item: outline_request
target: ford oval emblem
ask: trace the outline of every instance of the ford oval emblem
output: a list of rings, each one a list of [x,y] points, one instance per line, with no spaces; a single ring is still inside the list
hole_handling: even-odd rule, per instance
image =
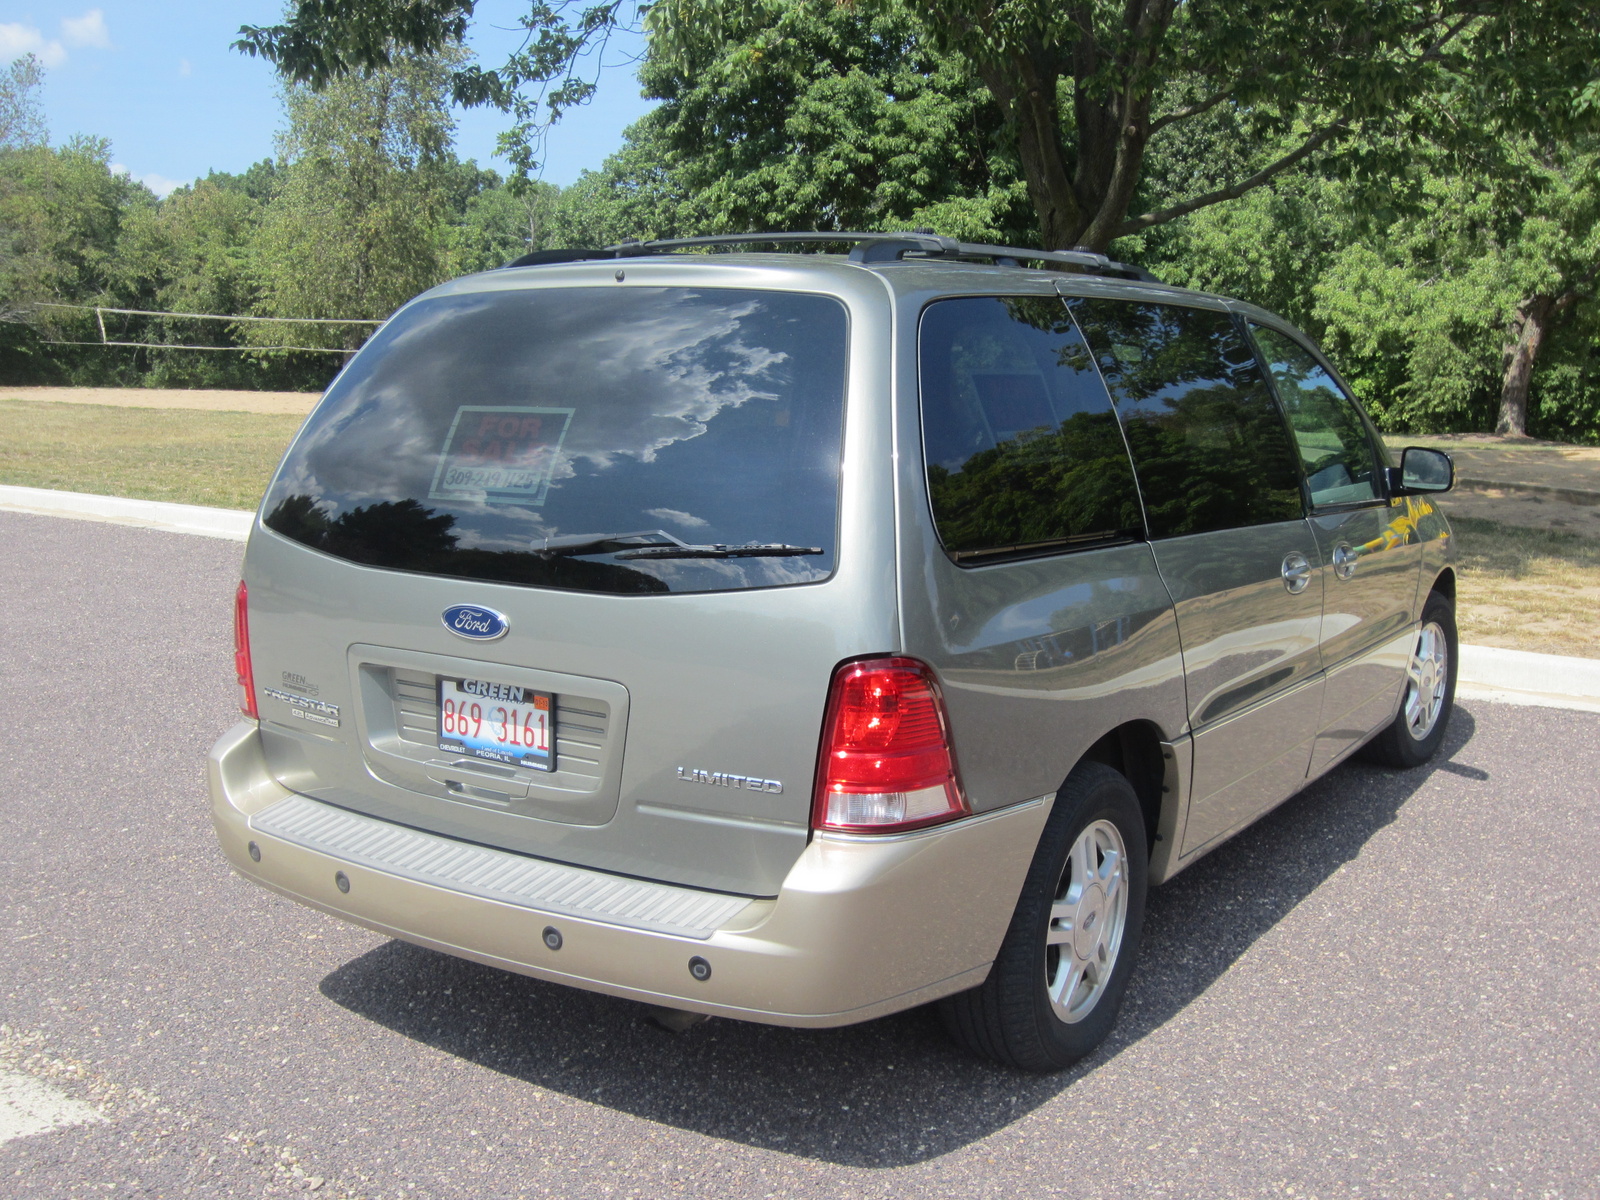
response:
[[[484,641],[496,639],[505,635],[509,628],[509,622],[505,616],[497,611],[479,606],[457,604],[446,608],[441,615],[444,626],[455,634],[470,639]]]

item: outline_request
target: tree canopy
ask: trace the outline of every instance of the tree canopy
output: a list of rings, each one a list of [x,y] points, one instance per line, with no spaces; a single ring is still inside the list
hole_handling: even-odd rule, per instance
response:
[[[1244,195],[1318,153],[1342,156],[1345,171],[1382,169],[1373,149],[1426,136],[1449,140],[1455,131],[1450,110],[1462,95],[1508,130],[1563,127],[1594,118],[1600,100],[1592,59],[1600,18],[1590,0],[1309,0],[1290,6],[1253,0],[939,0],[904,6],[897,0],[864,0],[852,9],[911,20],[928,45],[950,55],[982,81],[1022,173],[1042,246],[1106,248],[1114,239]],[[763,31],[750,47],[750,70],[783,69],[789,0],[661,0],[644,7],[615,0],[590,6],[534,0],[521,20],[529,35],[526,46],[501,67],[464,66],[451,79],[458,103],[500,105],[516,117],[507,141],[520,168],[530,167],[537,127],[593,91],[580,69],[583,52],[623,22],[643,15],[661,62],[688,75],[747,28]],[[344,73],[387,65],[397,50],[431,51],[461,42],[473,12],[473,0],[296,0],[282,25],[242,28],[239,48],[271,59],[286,77],[320,86]],[[1133,210],[1152,140],[1220,107],[1242,114],[1252,139],[1278,146],[1277,155],[1203,193],[1173,198],[1140,213]]]

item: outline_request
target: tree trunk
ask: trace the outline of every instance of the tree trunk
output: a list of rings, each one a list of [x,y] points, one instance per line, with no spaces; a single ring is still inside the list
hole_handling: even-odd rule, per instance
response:
[[[1511,340],[1504,353],[1505,362],[1500,410],[1495,433],[1527,437],[1527,410],[1532,371],[1540,347],[1549,328],[1556,304],[1554,298],[1547,296],[1535,296],[1519,304],[1511,326]]]
[[[1074,246],[1088,223],[1069,174],[1060,132],[1060,114],[1055,94],[1058,72],[1047,69],[1042,71],[1023,54],[1007,62],[980,64],[980,74],[1014,127],[1019,158],[1032,204],[1039,219],[1042,249],[1064,249]]]

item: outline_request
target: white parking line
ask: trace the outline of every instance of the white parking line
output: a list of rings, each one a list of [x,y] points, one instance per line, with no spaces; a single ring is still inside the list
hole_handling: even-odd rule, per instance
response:
[[[30,1076],[0,1069],[0,1144],[35,1134],[78,1125],[104,1122],[104,1118],[89,1104],[66,1096],[55,1088]]]

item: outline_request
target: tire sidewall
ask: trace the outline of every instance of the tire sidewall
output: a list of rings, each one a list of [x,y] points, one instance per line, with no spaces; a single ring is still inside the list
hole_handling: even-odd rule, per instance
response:
[[[1444,633],[1448,657],[1446,676],[1446,690],[1442,709],[1430,733],[1422,739],[1413,738],[1405,719],[1404,691],[1400,710],[1396,715],[1395,744],[1410,766],[1419,766],[1433,758],[1443,743],[1453,711],[1459,664],[1459,645],[1453,605],[1448,598],[1434,591],[1424,606],[1420,626],[1424,628],[1431,623],[1437,623]]]
[[[1110,1033],[1136,959],[1144,916],[1148,877],[1148,855],[1143,817],[1134,791],[1122,775],[1100,764],[1086,764],[1084,788],[1064,787],[1050,818],[1032,869],[1013,933],[1019,937],[1015,950],[1026,950],[1026,971],[1033,977],[1033,1020],[1041,1050],[1054,1066],[1061,1067],[1092,1052]],[[1072,846],[1084,829],[1101,820],[1114,824],[1123,839],[1126,855],[1127,913],[1119,950],[1108,985],[1089,1014],[1075,1023],[1065,1023],[1056,1015],[1046,988],[1047,934],[1053,904]]]

